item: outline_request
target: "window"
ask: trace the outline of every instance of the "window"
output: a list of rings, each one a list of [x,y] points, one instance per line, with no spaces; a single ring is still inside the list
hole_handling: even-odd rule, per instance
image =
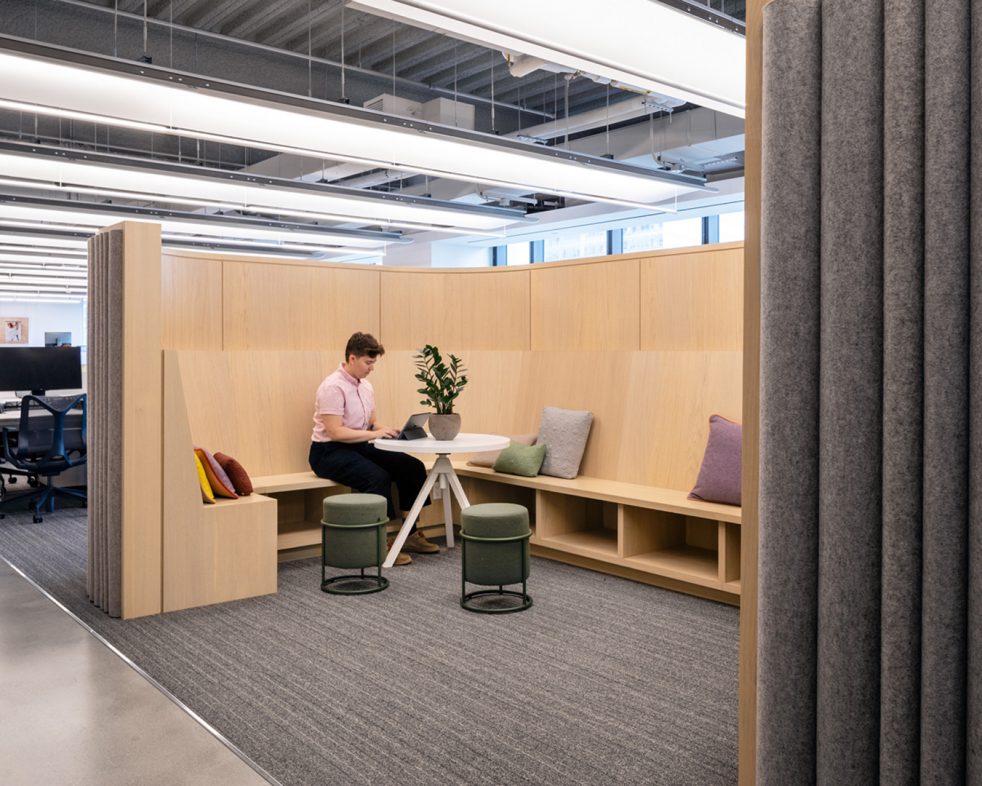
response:
[[[544,262],[599,256],[605,256],[607,252],[607,232],[603,229],[583,231],[571,231],[548,237],[544,240]]]
[[[719,219],[719,238],[720,242],[725,242],[740,241],[744,240],[745,220],[745,215],[744,211],[737,211],[728,213],[720,214]]]
[[[624,231],[623,246],[624,253],[657,249],[701,245],[702,241],[702,219],[697,217],[692,219],[670,220],[657,223],[626,227]]]
[[[514,243],[507,245],[507,266],[528,265],[531,261],[531,249],[529,241]]]

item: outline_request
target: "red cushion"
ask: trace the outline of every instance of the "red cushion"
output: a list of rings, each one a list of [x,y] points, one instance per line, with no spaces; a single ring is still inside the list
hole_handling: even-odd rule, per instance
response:
[[[225,454],[219,452],[214,454],[214,457],[230,479],[234,487],[235,492],[241,496],[249,496],[253,491],[253,487],[248,474],[244,467],[235,459]]]

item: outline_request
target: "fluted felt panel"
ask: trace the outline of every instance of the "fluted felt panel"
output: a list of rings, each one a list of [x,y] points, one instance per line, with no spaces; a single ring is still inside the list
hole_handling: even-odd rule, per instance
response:
[[[982,272],[978,237],[982,234],[982,9],[966,0],[947,2],[776,0],[764,10],[763,182],[761,288],[761,384],[757,774],[759,784],[981,782],[980,689],[971,675],[980,673],[980,480]]]
[[[122,437],[121,406],[123,307],[123,232],[115,230],[99,234],[90,241],[89,254],[88,367],[89,417],[88,472],[89,539],[88,546],[87,589],[90,600],[112,616],[121,616]]]

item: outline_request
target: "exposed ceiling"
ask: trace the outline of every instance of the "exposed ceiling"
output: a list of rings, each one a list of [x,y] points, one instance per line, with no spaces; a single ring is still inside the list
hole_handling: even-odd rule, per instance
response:
[[[666,174],[683,174],[708,181],[742,176],[743,132],[741,120],[664,95],[643,94],[585,75],[490,48],[352,9],[344,0],[4,0],[0,5],[0,35],[12,36],[275,91],[304,98],[364,106],[392,115],[445,124],[548,148],[557,148]],[[505,206],[531,213],[571,206],[584,200],[543,189],[516,188],[343,160],[328,160],[256,146],[150,132],[25,111],[0,109],[0,143],[19,143],[245,173],[312,184],[326,181],[333,186],[475,205]],[[195,213],[233,213],[242,218],[362,230],[394,229],[380,221],[312,221],[294,216],[242,216],[249,211],[196,208],[156,199],[78,192],[41,193],[4,184],[0,166],[0,231],[4,223],[3,207],[14,195],[20,200],[49,199]],[[737,28],[744,12],[744,0],[712,0],[707,7],[680,0],[666,2]]]

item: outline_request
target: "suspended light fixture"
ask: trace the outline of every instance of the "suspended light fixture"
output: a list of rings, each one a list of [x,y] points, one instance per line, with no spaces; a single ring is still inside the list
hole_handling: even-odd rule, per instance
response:
[[[163,238],[193,236],[218,240],[246,240],[258,242],[293,242],[319,248],[343,248],[352,250],[379,249],[390,243],[404,244],[412,241],[396,232],[350,229],[272,220],[268,218],[217,215],[124,205],[84,203],[74,200],[0,195],[0,228],[13,232],[76,234],[91,236],[98,229],[112,223],[124,221],[141,221],[161,224]]]
[[[427,229],[440,225],[475,230],[497,229],[524,217],[521,211],[432,201],[377,192],[366,192],[313,183],[239,173],[219,169],[145,160],[60,147],[0,141],[0,186],[92,194],[136,200],[194,205],[219,210],[242,210],[268,214],[310,216],[352,222],[373,223],[382,215],[386,221]]]
[[[0,107],[156,132],[357,163],[473,182],[550,193],[588,200],[647,207],[705,186],[702,178],[679,175],[471,131],[404,118],[395,119],[371,110],[231,83],[9,37],[0,37],[0,71],[5,77],[0,87]],[[377,216],[390,215],[380,207]]]
[[[484,0],[352,0],[351,7],[492,48],[525,54],[639,89],[671,96],[731,115],[745,117],[745,96],[746,42],[744,36],[684,10],[651,0],[604,0],[602,14],[593,0],[537,0],[533,2],[488,2]]]

